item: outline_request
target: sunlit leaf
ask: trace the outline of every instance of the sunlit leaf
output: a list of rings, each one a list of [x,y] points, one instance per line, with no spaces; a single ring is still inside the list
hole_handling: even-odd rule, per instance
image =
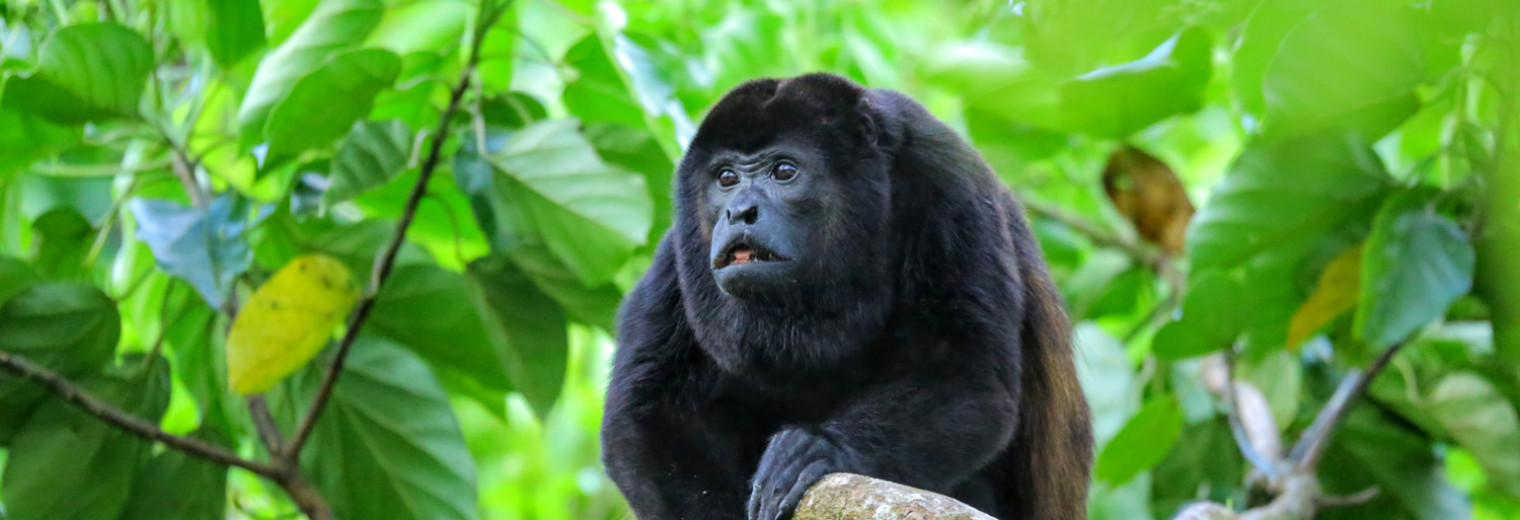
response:
[[[1445,376],[1429,395],[1430,408],[1446,430],[1467,450],[1481,455],[1478,460],[1494,484],[1512,496],[1520,498],[1520,452],[1513,448],[1520,445],[1520,419],[1513,405],[1490,383],[1477,375],[1465,371]]]
[[[492,236],[493,243],[505,245],[522,239],[528,234],[541,236],[545,246],[588,286],[609,282],[635,249],[646,242],[652,221],[652,204],[642,177],[607,166],[598,156],[593,146],[577,130],[576,120],[555,120],[533,124],[510,134],[504,141],[494,138],[488,146],[500,146],[485,158],[489,168],[470,152],[474,143],[467,142],[457,161],[475,161],[455,166],[455,177],[462,190],[476,200],[477,211],[485,210],[491,213],[479,217],[483,229]]]
[[[466,520],[478,518],[474,464],[446,394],[425,364],[413,355],[387,341],[368,335],[360,337],[347,361],[345,369],[303,455],[303,466],[340,518],[380,518],[400,520]],[[320,384],[321,370],[308,370],[291,397],[296,404],[310,402]]]
[[[1203,105],[1203,89],[1211,74],[1211,43],[1208,33],[1202,28],[1193,27],[1183,30],[1139,60],[1095,70],[1064,83],[1061,87],[1061,113],[1068,128],[1113,138],[1121,138],[1174,114],[1196,111]]]
[[[1221,272],[1207,272],[1194,279],[1184,301],[1181,318],[1166,324],[1158,331],[1152,341],[1152,350],[1161,359],[1179,359],[1207,354],[1233,345],[1244,330],[1251,317],[1252,309],[1241,301],[1242,281]]]
[[[1094,440],[1100,448],[1116,435],[1139,406],[1138,388],[1135,384],[1135,375],[1121,343],[1090,321],[1076,326],[1073,344],[1079,349],[1079,357],[1085,361],[1077,365],[1077,374],[1086,398],[1092,410],[1093,418]]]
[[[377,93],[394,82],[400,69],[400,59],[392,52],[376,49],[361,49],[334,54],[318,68],[295,82],[286,96],[270,112],[264,131],[271,156],[291,156],[307,149],[326,145],[341,136],[369,111]]]
[[[1266,110],[1263,133],[1277,138],[1290,137],[1331,127],[1350,127],[1368,142],[1378,139],[1415,112],[1419,103],[1413,89],[1425,78],[1423,54],[1415,29],[1403,14],[1390,5],[1369,0],[1337,3],[1312,14],[1286,34],[1262,78]]]
[[[359,291],[348,268],[335,259],[321,255],[309,255],[294,259],[260,287],[244,305],[233,323],[227,339],[227,358],[229,386],[235,391],[244,395],[262,393],[303,365],[319,352],[355,303]]]
[[[76,128],[71,128],[52,123],[42,116],[6,106],[0,108],[0,179],[3,179],[15,171],[25,167],[34,161],[53,154],[80,140],[80,131]]]
[[[33,112],[62,123],[76,123],[92,120],[136,115],[140,98],[153,63],[153,52],[145,38],[127,27],[109,23],[92,23],[65,27],[57,31],[40,50],[37,70],[30,77],[10,79],[6,86],[3,99],[5,107]]]
[[[368,35],[381,19],[383,9],[380,0],[334,0],[321,3],[291,36],[261,60],[244,97],[237,116],[241,137],[245,143],[256,143],[264,140],[265,123],[274,107],[288,95],[299,80],[321,67],[330,56],[353,48]]]
[[[1140,409],[1099,453],[1094,472],[1097,478],[1111,485],[1121,485],[1160,462],[1178,439],[1182,425],[1182,416],[1177,400],[1169,395],[1151,399]]]
[[[1358,246],[1347,250],[1330,262],[1321,273],[1314,291],[1294,315],[1289,324],[1287,348],[1296,349],[1315,332],[1338,317],[1355,309],[1361,295],[1361,274],[1362,248]]]
[[[1386,346],[1402,340],[1415,331],[1441,316],[1452,302],[1471,288],[1475,263],[1475,253],[1469,240],[1456,223],[1435,212],[1414,195],[1392,198],[1378,214],[1373,231],[1367,242],[1362,264],[1363,282],[1361,293],[1362,302],[1356,314],[1356,330],[1361,337],[1376,346]]]
[[[379,24],[366,41],[366,45],[388,49],[400,55],[418,52],[433,52],[445,54],[458,50],[472,11],[470,4],[461,2],[429,2],[407,4],[403,3],[388,6]]]
[[[209,19],[204,32],[207,47],[216,63],[224,68],[228,68],[236,64],[243,58],[264,45],[265,41],[263,18],[259,0],[207,0]]]
[[[1258,254],[1313,244],[1334,230],[1367,219],[1393,182],[1372,149],[1359,140],[1326,136],[1313,136],[1286,142],[1261,142],[1248,147],[1234,162],[1225,178],[1214,188],[1208,201],[1196,215],[1188,231],[1188,250],[1196,268],[1216,266],[1234,266]]]
[[[337,156],[332,163],[332,170],[329,176],[331,183],[323,199],[329,204],[345,200],[366,190],[387,183],[403,171],[411,154],[412,133],[399,119],[381,122],[359,122],[351,128]]]

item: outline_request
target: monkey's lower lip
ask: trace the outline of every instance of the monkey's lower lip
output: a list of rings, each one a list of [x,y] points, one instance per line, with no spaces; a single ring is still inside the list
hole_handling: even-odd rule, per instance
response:
[[[746,264],[776,262],[784,262],[790,260],[782,256],[761,248],[754,248],[750,246],[740,245],[730,249],[714,262],[713,269],[723,269],[727,267]]]

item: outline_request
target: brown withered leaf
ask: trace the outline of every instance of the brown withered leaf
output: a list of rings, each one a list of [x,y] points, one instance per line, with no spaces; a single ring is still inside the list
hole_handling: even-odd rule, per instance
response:
[[[1133,146],[1125,145],[1113,153],[1104,168],[1103,177],[1104,189],[1115,208],[1133,224],[1141,237],[1154,244],[1170,255],[1180,254],[1184,250],[1186,226],[1194,213],[1194,207],[1190,201],[1183,186],[1171,168],[1157,158]]]

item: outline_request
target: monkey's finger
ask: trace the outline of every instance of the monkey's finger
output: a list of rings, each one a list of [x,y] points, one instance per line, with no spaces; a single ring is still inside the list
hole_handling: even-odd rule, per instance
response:
[[[789,491],[776,505],[777,509],[773,516],[765,517],[774,520],[785,520],[793,515],[802,498],[814,483],[821,479],[829,470],[825,461],[819,460],[810,464],[800,472],[795,482]]]

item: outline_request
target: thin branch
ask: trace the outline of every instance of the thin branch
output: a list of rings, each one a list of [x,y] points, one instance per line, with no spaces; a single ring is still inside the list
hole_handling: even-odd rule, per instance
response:
[[[1319,413],[1289,454],[1289,460],[1302,467],[1312,468],[1316,466],[1331,435],[1345,414],[1366,392],[1370,384],[1385,367],[1405,343],[1401,342],[1392,345],[1383,351],[1365,371],[1352,371],[1342,382],[1331,399]]]
[[[159,442],[169,447],[197,457],[225,465],[239,467],[259,475],[274,479],[283,477],[283,471],[275,466],[245,459],[230,451],[194,438],[171,434],[150,423],[97,398],[63,377],[45,368],[6,351],[0,350],[0,368],[34,382],[88,414],[131,434],[153,441]]]
[[[1165,254],[1140,242],[1104,230],[1082,218],[1060,209],[1025,198],[1020,201],[1030,214],[1059,222],[1085,236],[1097,246],[1119,249],[1153,270],[1172,286],[1175,292],[1181,292],[1185,277]]]
[[[370,314],[379,292],[394,266],[395,259],[405,239],[406,233],[427,190],[427,184],[439,163],[443,146],[447,140],[449,125],[471,83],[474,71],[479,62],[481,44],[487,28],[500,16],[498,15],[482,21],[470,48],[468,61],[451,93],[449,103],[441,115],[427,156],[421,167],[417,181],[411,192],[391,238],[385,249],[376,257],[367,290],[355,309],[333,359],[307,413],[282,453],[284,457],[294,459],[310,436],[330,397],[351,348]]]
[[[247,402],[254,425],[261,443],[271,455],[271,457],[277,457],[282,453],[284,442],[278,426],[263,395],[253,395],[248,397]]]
[[[1248,429],[1242,420],[1243,413],[1239,396],[1240,385],[1236,383],[1235,370],[1236,360],[1234,348],[1230,347],[1224,350],[1225,384],[1222,389],[1228,404],[1227,416],[1232,435],[1245,458],[1270,480],[1279,477],[1278,466],[1280,462],[1280,443],[1275,423],[1270,428],[1262,427]],[[1272,446],[1278,449],[1257,449],[1258,446]],[[1264,430],[1270,430],[1271,439],[1260,438],[1268,433]],[[1270,411],[1266,411],[1268,422],[1274,422],[1270,417]]]

